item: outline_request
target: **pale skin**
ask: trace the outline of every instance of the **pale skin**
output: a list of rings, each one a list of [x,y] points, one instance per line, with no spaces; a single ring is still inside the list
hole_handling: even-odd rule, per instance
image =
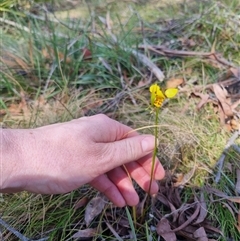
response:
[[[67,122],[45,126],[33,129],[1,129],[0,184],[0,192],[16,192],[24,190],[36,193],[49,194],[57,194],[66,193],[78,188],[87,183],[106,195],[114,204],[120,207],[127,205],[134,206],[140,201],[137,193],[133,186],[128,174],[135,180],[142,189],[148,191],[149,186],[152,161],[152,152],[154,148],[154,136],[150,135],[140,135],[129,127],[109,118],[102,114],[93,116],[81,118]],[[163,167],[157,159],[155,167],[154,178],[151,188],[151,194],[157,193],[158,189],[157,180],[163,179],[165,173]]]

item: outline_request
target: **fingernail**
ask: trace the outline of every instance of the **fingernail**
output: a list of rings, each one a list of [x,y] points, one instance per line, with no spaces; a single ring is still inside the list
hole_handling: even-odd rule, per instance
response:
[[[153,150],[155,145],[155,137],[153,136],[148,136],[144,138],[141,143],[142,147],[142,150],[145,152],[149,152]]]

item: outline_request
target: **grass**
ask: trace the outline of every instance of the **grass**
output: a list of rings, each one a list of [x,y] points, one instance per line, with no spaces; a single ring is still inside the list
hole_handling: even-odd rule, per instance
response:
[[[235,217],[233,213],[230,210],[229,203],[224,199],[220,199],[215,197],[212,201],[210,197],[209,198],[210,205],[209,209],[211,210],[210,215],[218,221],[224,234],[223,240],[227,240],[230,235],[234,240],[239,240],[239,232],[237,229],[236,222],[234,221]],[[237,178],[236,173],[236,169],[239,169],[240,166],[238,161],[240,157],[239,153],[235,152],[235,151],[231,149],[227,152],[227,156],[224,169],[223,175],[218,184],[212,184],[212,188],[213,187],[217,189],[230,196],[235,195],[236,192],[235,187],[235,182]],[[233,204],[234,208],[238,209],[238,205]],[[231,167],[233,167],[233,172],[231,171]]]
[[[65,24],[16,15],[4,12],[3,17],[12,21],[15,25],[5,25],[2,34],[3,63],[0,67],[0,85],[1,97],[0,106],[2,110],[0,119],[7,128],[26,127],[36,127],[51,123],[66,121],[86,115],[98,113],[105,113],[118,120],[135,128],[153,125],[154,116],[148,110],[149,98],[148,87],[151,74],[146,66],[129,52],[125,48],[134,48],[142,43],[166,45],[169,49],[208,52],[214,49],[237,66],[240,66],[239,50],[240,46],[239,23],[240,6],[238,1],[220,0],[222,1],[209,1],[186,3],[156,8],[155,19],[149,19],[148,6],[135,5],[136,11],[129,11],[127,18],[121,19],[120,13],[109,11],[113,21],[112,30],[115,38],[111,36],[105,26],[98,18],[80,19],[72,27],[70,20],[62,20]],[[195,189],[210,185],[230,196],[235,196],[236,171],[239,167],[239,154],[231,150],[227,156],[226,165],[220,183],[214,184],[214,166],[222,152],[230,134],[220,126],[219,117],[214,111],[213,105],[209,104],[196,112],[196,106],[199,100],[190,96],[191,90],[197,85],[202,87],[215,82],[229,69],[224,65],[217,65],[206,59],[195,57],[178,58],[161,56],[144,50],[143,53],[162,69],[167,79],[183,76],[189,91],[180,93],[176,99],[170,101],[160,113],[159,122],[160,131],[159,136],[160,143],[158,155],[168,173],[178,176],[193,172],[185,186],[185,191],[182,195],[182,199],[185,203],[194,195]],[[48,236],[50,240],[73,240],[72,235],[81,229],[86,228],[84,224],[84,206],[75,210],[74,205],[82,198],[95,196],[96,192],[89,187],[84,187],[69,194],[49,196],[25,193],[13,194],[4,194],[0,206],[0,215],[7,223],[28,237],[35,239]],[[240,235],[237,229],[236,213],[230,210],[238,210],[237,204],[232,202],[233,207],[228,208],[228,203],[211,194],[206,196],[209,217],[214,225],[222,231],[223,235],[216,238],[218,240],[240,240]],[[136,233],[137,240],[158,240],[156,232],[150,228],[155,222],[147,217],[143,224],[134,227],[130,212],[110,206],[102,215],[101,219],[108,220],[109,213],[120,219],[128,219],[128,229]],[[114,236],[104,224],[98,225],[98,218],[91,223],[91,227],[101,226],[99,234],[93,240],[113,240]],[[16,240],[13,234],[1,228],[5,240]],[[142,132],[152,133],[154,128],[145,128]],[[189,38],[195,43],[190,47],[186,42]],[[146,18],[140,14],[144,8],[146,12]],[[84,51],[89,50],[90,56],[85,56]],[[91,29],[94,23],[96,30],[94,34]],[[152,82],[158,81],[153,75]],[[111,224],[115,227],[116,218]],[[25,26],[28,30],[24,29],[18,26]],[[226,168],[230,165],[232,171]],[[140,196],[144,194],[139,190]]]

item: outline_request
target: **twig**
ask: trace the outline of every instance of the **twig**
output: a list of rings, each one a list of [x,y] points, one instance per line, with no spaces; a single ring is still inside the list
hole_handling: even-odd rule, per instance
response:
[[[11,26],[15,27],[28,33],[34,33],[41,36],[43,35],[43,33],[31,31],[28,27],[24,26],[22,26],[22,25],[12,21],[5,19],[1,17],[0,18],[0,22],[5,23]],[[58,33],[54,35],[58,35],[56,36],[60,37],[68,38],[68,36],[63,34]],[[51,33],[47,33],[51,36],[53,35]]]
[[[46,241],[50,238],[49,237],[45,237],[40,239],[35,239],[37,240],[30,239],[23,235],[15,229],[13,228],[3,220],[0,217],[0,225],[1,225],[16,236],[18,238],[20,239],[18,240],[25,241]],[[1,232],[0,234],[0,239],[1,237]],[[2,240],[1,238],[0,240]]]
[[[21,30],[24,30],[26,32],[31,33],[31,30],[30,29],[15,22],[5,19],[1,17],[0,18],[0,22],[5,23],[9,25],[17,28]]]
[[[163,73],[149,58],[143,54],[131,48],[124,48],[124,50],[129,51],[140,61],[147,66],[150,70],[151,71],[152,71],[160,82],[162,82],[163,81],[165,77]]]
[[[235,65],[224,58],[220,56],[221,55],[215,52],[197,52],[193,51],[175,50],[169,49],[164,46],[158,45],[139,45],[138,48],[143,49],[148,49],[154,52],[164,56],[174,57],[178,56],[179,57],[187,57],[191,56],[196,57],[196,56],[204,58],[208,58],[212,57],[221,64],[231,67],[236,67]]]
[[[223,169],[224,160],[226,156],[225,153],[222,153],[216,165],[216,166],[218,169],[218,171],[215,177],[215,183],[218,183],[220,181],[222,169]]]
[[[66,105],[62,103],[62,101],[53,96],[54,100],[57,100],[64,108],[69,114],[73,119],[75,118],[73,114],[71,112],[66,106]]]
[[[231,147],[235,150],[234,151],[238,152],[240,155],[240,146],[239,146],[235,144],[234,143]]]
[[[120,79],[122,87],[123,90],[127,90],[127,92],[129,96],[130,97],[132,102],[134,105],[135,106],[137,106],[136,100],[134,98],[132,94],[130,89],[127,84],[125,80],[124,82],[124,77],[122,73],[121,67],[119,63],[119,61],[117,64],[119,73],[120,75]]]
[[[207,89],[212,89],[213,84],[216,84],[214,83],[212,84],[208,84],[204,86],[202,85],[197,85],[190,87],[192,86],[186,86],[179,90],[180,94],[181,93],[192,91],[199,91]],[[228,79],[227,79],[223,81],[219,81],[218,83],[222,85],[220,86],[226,87],[230,85],[236,84],[238,81],[238,80],[234,78],[230,78]],[[235,98],[234,97],[233,94],[231,97]]]
[[[131,52],[138,60],[144,64],[149,68],[151,72],[153,72],[159,81],[161,82],[163,81],[165,77],[163,73],[148,57],[141,53],[131,48],[124,47],[120,45],[119,47],[123,49],[124,51]],[[104,45],[100,43],[96,43],[96,45],[102,47],[106,47],[106,45]],[[109,45],[107,45],[111,50],[113,47]]]
[[[0,225],[1,225],[6,228],[6,229],[12,233],[22,241],[30,241],[30,239],[29,239],[23,235],[15,229],[13,228],[3,220],[0,218]]]
[[[236,178],[237,180],[235,186],[235,190],[239,195],[240,193],[240,169],[237,169],[236,172]]]
[[[195,22],[199,21],[202,18],[208,14],[213,10],[215,9],[215,5],[214,5],[208,9],[204,12],[200,14],[196,14],[192,16],[189,20],[188,18],[184,23],[182,23],[177,19],[176,18],[176,23],[172,26],[166,28],[160,31],[164,33],[165,32],[169,32],[175,29],[176,31],[174,32],[179,33],[181,33],[186,26],[191,25]]]
[[[164,46],[158,45],[139,45],[138,48],[141,49],[148,49],[152,51],[163,55],[167,55],[172,57],[173,56],[178,56],[182,57],[193,56],[208,57],[214,53],[208,52],[199,52],[191,51],[177,50],[169,49]]]
[[[218,183],[220,180],[223,166],[225,157],[226,157],[226,152],[228,151],[229,147],[234,145],[235,140],[239,137],[240,133],[240,131],[235,131],[234,133],[227,143],[224,149],[222,154],[216,164],[216,166],[218,169],[218,171],[215,177],[215,183]]]
[[[49,237],[45,237],[40,239],[34,240],[30,240],[33,241],[46,241],[50,238]]]
[[[40,16],[33,14],[29,12],[24,12],[27,16],[32,18],[35,19],[43,21],[50,21],[55,23],[59,23],[59,21],[58,20],[53,18],[53,17],[50,16],[50,18],[49,16],[47,20],[46,17],[47,16]]]
[[[51,66],[51,68],[47,79],[44,87],[43,93],[45,93],[47,90],[52,76],[57,67],[57,64],[54,62]]]
[[[116,111],[117,108],[119,103],[120,103],[121,99],[126,95],[126,91],[119,91],[121,92],[117,93],[115,97],[109,100],[108,100],[100,106],[94,109],[91,109],[85,113],[85,116],[90,116],[95,114],[104,113],[106,114],[107,113]]]

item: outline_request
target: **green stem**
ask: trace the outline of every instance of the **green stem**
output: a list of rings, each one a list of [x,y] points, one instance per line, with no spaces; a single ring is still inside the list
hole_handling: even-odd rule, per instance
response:
[[[150,192],[153,179],[154,174],[154,170],[156,158],[157,153],[158,135],[158,117],[160,108],[156,108],[155,124],[154,133],[155,139],[155,143],[152,159],[152,165],[151,170],[150,183],[148,193],[150,196]]]
[[[132,209],[133,219],[134,227],[137,228],[137,223],[136,210],[136,206],[133,206]]]

